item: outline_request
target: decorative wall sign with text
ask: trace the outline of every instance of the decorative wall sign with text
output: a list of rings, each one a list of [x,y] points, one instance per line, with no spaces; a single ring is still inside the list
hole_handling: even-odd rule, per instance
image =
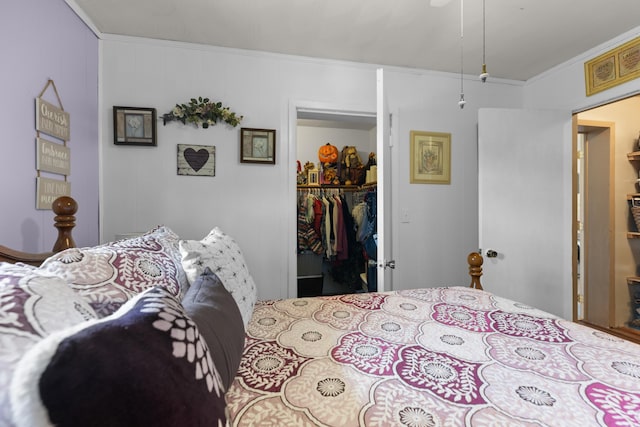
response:
[[[59,196],[71,196],[71,184],[66,180],[70,172],[70,149],[66,145],[70,137],[70,114],[64,111],[61,100],[53,80],[49,80],[35,101],[36,110],[35,114],[36,122],[36,168],[37,172],[36,183],[36,209],[47,210],[52,208],[52,204]],[[59,106],[54,105],[41,98],[49,87],[53,88]],[[60,180],[42,176],[42,172],[50,174],[64,175],[64,179]],[[41,132],[61,141],[57,142],[41,138]]]
[[[206,176],[215,176],[215,146],[192,145],[182,144],[177,144],[177,175]]]
[[[44,171],[62,175],[70,175],[70,149],[64,145],[41,138],[36,138],[37,146],[36,168],[40,171]]]
[[[52,209],[52,204],[58,197],[65,196],[70,196],[71,190],[69,182],[58,180],[41,177],[37,177],[36,195],[37,203],[37,209]]]
[[[70,138],[70,115],[61,108],[59,108],[48,102],[40,98],[36,98],[36,130],[42,132],[67,142]]]

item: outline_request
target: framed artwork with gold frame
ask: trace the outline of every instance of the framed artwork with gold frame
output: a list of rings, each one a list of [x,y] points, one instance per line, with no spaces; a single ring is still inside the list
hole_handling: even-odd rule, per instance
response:
[[[418,131],[410,131],[410,183],[450,184],[451,176],[451,134],[447,133]]]
[[[585,77],[586,95],[590,96],[594,94],[616,86],[639,77],[640,77],[640,36],[614,49],[608,51],[589,61],[585,62]]]

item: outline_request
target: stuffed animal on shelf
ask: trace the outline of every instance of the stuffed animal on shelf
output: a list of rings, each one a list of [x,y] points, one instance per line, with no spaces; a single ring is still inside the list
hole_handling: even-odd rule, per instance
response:
[[[338,185],[340,183],[337,172],[337,167],[335,163],[334,164],[328,163],[323,163],[323,184],[333,184]]]
[[[340,182],[346,185],[361,185],[364,181],[364,168],[356,147],[354,146],[345,146],[342,151],[341,156],[339,176],[340,174]]]

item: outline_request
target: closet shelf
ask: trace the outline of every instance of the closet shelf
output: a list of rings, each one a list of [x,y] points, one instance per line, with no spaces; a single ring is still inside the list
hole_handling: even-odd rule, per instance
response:
[[[640,239],[640,232],[627,232],[627,238],[632,239]]]
[[[640,151],[634,151],[636,152],[627,153],[628,160],[640,160]]]
[[[355,191],[363,189],[371,188],[375,187],[378,183],[366,183],[362,185],[337,185],[333,184],[313,185],[305,185],[307,184],[297,185],[297,189],[341,189]]]

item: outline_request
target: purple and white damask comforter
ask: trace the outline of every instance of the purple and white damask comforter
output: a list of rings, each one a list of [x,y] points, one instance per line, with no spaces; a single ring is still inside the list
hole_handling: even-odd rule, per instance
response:
[[[471,426],[640,426],[640,346],[559,318],[531,307],[471,288],[451,287],[258,302],[247,330],[246,345],[238,374],[226,396],[230,424],[236,426]]]

